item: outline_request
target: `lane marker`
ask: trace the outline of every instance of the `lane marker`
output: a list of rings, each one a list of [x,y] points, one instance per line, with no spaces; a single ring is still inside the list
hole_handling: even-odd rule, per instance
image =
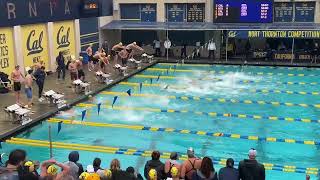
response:
[[[287,102],[270,101],[256,100],[240,100],[234,99],[214,98],[210,98],[194,96],[177,96],[171,95],[163,96],[165,95],[147,94],[140,94],[134,93],[130,96],[137,97],[158,98],[162,98],[177,99],[187,101],[202,101],[213,102],[222,103],[243,104],[249,104],[264,105],[281,106],[294,107],[292,106],[308,108],[312,107],[316,108],[320,108],[320,104],[306,104],[300,103],[302,104]],[[109,95],[126,96],[130,97],[127,93],[121,92],[116,92],[112,91],[112,92],[107,91],[103,91],[99,94],[105,95]]]
[[[320,94],[320,92],[315,92],[297,91],[287,91],[276,89],[272,90],[264,89],[252,89],[240,88],[236,88],[241,92],[258,93],[269,94],[267,93],[284,94],[289,94],[294,95],[292,94],[303,95],[308,95],[319,96]],[[166,86],[167,86],[179,89],[188,88],[185,86],[167,85],[163,84],[156,84],[142,83],[143,86],[148,87],[159,87],[163,88]],[[129,82],[120,82],[118,85],[139,86],[140,85],[139,83]]]
[[[241,139],[257,141],[266,142],[270,142],[287,143],[294,144],[315,145],[319,145],[320,143],[320,142],[311,140],[305,140],[287,139],[271,137],[261,137],[253,135],[244,135],[228,133],[218,132],[195,131],[193,130],[184,129],[166,128],[152,127],[136,125],[116,124],[103,123],[91,122],[75,120],[70,120],[54,118],[50,118],[47,122],[53,123],[57,123],[61,122],[65,124],[74,125],[78,125],[95,127],[114,128],[128,129],[144,131],[157,132],[175,133],[182,134],[190,134],[200,136],[218,137],[222,137],[236,139]]]
[[[185,110],[165,109],[156,108],[142,107],[137,107],[117,106],[113,106],[113,108],[109,105],[103,105],[100,107],[103,107],[107,109],[125,111],[130,111],[128,110],[135,111],[145,111],[149,112],[166,113],[189,113],[193,114],[198,115],[213,117],[218,117],[235,118],[248,119],[261,120],[282,121],[292,122],[313,123],[320,123],[320,120],[316,119],[306,118],[299,118],[285,117],[258,115],[242,114],[238,114],[226,112],[222,113],[216,112],[204,112]],[[78,107],[92,108],[98,106],[95,104],[89,104],[82,103],[75,105]]]
[[[59,142],[52,142],[53,148],[58,149],[78,150],[83,151],[94,152],[98,152],[112,154],[116,154],[133,156],[137,156],[150,157],[153,150],[146,150],[135,148],[123,148],[119,147],[101,146],[96,146],[84,144],[67,143]],[[310,168],[291,166],[293,165],[281,165],[269,163],[263,163],[266,170],[270,170],[281,171],[287,173],[295,173],[312,174],[317,175],[319,170],[320,169],[316,168],[308,167]],[[49,142],[42,140],[27,139],[19,138],[12,138],[6,141],[6,143],[11,144],[27,146],[42,147],[49,148]],[[226,160],[228,158],[213,158],[214,164],[218,165],[225,166]],[[171,152],[161,152],[161,159],[169,159]],[[179,153],[180,158],[179,159],[183,161],[187,160],[187,155],[183,153]],[[239,161],[235,161],[236,167],[239,163]]]
[[[317,85],[320,83],[316,82],[290,82],[292,81],[286,82],[277,81],[261,80],[241,80],[236,82],[238,82],[241,84],[246,84],[263,83],[270,83],[286,85]],[[188,79],[197,80],[199,81],[203,80],[208,81],[217,81],[215,82],[223,81],[223,79],[217,78],[189,78],[188,76]],[[157,79],[158,77],[159,76],[149,75],[139,74],[132,77],[135,78],[148,78]],[[169,76],[160,76],[159,79],[185,79],[185,77]]]
[[[190,73],[197,73],[216,74],[225,74],[231,72],[233,71],[222,71],[224,70],[218,71],[212,70],[208,71],[204,70],[196,70],[178,69],[174,69],[156,68],[149,68],[144,71],[154,71],[167,72],[165,71],[172,72]],[[252,75],[267,76],[265,75],[272,76],[287,76],[294,77],[292,76],[301,77],[316,77],[320,76],[320,75],[316,74],[298,74],[288,73],[290,74],[284,73],[276,73],[258,72],[254,72],[256,73],[250,72],[244,72],[247,74]]]

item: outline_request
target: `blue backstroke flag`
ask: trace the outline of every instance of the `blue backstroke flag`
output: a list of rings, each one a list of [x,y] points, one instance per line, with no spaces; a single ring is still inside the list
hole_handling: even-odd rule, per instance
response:
[[[150,84],[153,84],[153,80],[154,79],[150,78]]]
[[[157,78],[157,81],[159,81],[161,75],[159,74]]]
[[[127,93],[130,97],[131,95],[131,89],[129,89],[128,91],[127,89]]]
[[[86,110],[82,111],[82,121],[83,121],[86,115]]]
[[[101,108],[101,103],[98,103],[97,105],[98,115],[99,115]]]
[[[62,127],[62,125],[63,121],[59,121],[61,122],[58,122],[58,133],[61,131]]]
[[[139,86],[139,90],[141,94],[142,89],[142,85],[144,84],[140,83]]]
[[[113,100],[112,107],[112,109],[114,105],[118,98],[118,96],[115,96]]]

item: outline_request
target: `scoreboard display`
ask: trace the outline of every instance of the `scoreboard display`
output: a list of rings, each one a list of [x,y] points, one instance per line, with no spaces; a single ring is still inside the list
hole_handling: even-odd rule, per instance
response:
[[[214,0],[214,21],[220,23],[271,23],[273,20],[273,0]]]

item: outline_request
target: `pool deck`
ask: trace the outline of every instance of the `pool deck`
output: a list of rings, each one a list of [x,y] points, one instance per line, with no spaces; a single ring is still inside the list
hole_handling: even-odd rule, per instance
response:
[[[2,141],[35,125],[39,123],[43,120],[56,114],[60,110],[55,106],[50,105],[46,102],[39,102],[37,96],[38,92],[38,88],[34,82],[33,87],[33,101],[34,105],[31,110],[35,113],[31,115],[32,121],[25,125],[17,124],[13,124],[6,114],[3,109],[8,106],[15,104],[15,98],[13,90],[6,94],[0,94],[1,101],[0,106],[1,110],[0,121],[0,140]],[[71,84],[70,76],[68,71],[66,71],[66,76],[65,81],[57,81],[57,73],[53,73],[47,76],[45,81],[44,92],[50,90],[57,92],[62,92],[64,93],[67,104],[66,108],[69,108],[73,105],[87,99],[89,95],[81,94],[77,94],[72,91]],[[130,77],[135,74],[140,72],[149,67],[157,63],[156,61],[150,64],[143,64],[141,69],[137,70],[138,69],[129,70],[127,76],[122,76],[113,70],[111,72],[111,78],[113,82],[109,84],[102,84],[97,82],[94,72],[89,72],[85,66],[86,81],[90,82],[91,85],[92,95],[96,94],[105,89],[111,87],[119,82],[124,80]],[[22,102],[25,103],[26,101],[26,96],[24,92],[24,88],[22,88],[21,95]]]

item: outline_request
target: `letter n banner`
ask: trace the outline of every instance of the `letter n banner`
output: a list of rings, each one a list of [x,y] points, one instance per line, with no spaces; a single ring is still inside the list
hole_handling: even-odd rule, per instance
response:
[[[54,51],[54,55],[57,56],[58,56],[59,52],[62,51],[66,60],[70,60],[70,56],[72,55],[76,56],[75,51],[75,40],[74,25],[74,21],[66,21],[62,22],[56,22],[52,25],[54,25],[53,35]]]
[[[23,53],[24,63],[25,67],[30,66],[28,67],[35,65],[33,64],[38,63],[42,61],[45,65],[46,69],[48,69],[49,62],[48,43],[47,29],[45,24],[37,24],[33,25],[30,25],[22,26],[22,43]]]
[[[13,32],[13,28],[0,28],[0,72],[3,72],[9,75],[10,75],[13,70],[15,65],[14,48]]]

